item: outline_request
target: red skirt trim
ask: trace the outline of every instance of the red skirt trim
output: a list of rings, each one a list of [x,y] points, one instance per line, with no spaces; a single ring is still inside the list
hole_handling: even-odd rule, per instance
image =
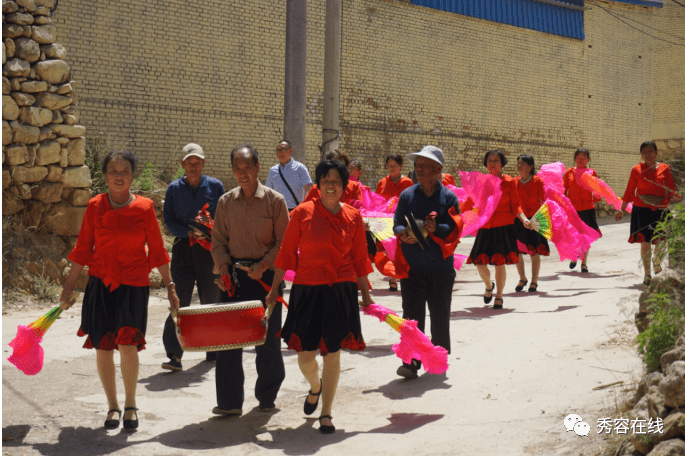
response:
[[[100,341],[98,349],[103,350],[111,350],[118,349],[118,345],[137,345],[137,352],[145,349],[146,342],[143,334],[137,328],[127,327],[121,327],[116,338],[115,339],[113,331],[106,333]],[[87,338],[83,346],[86,349],[93,349],[95,348],[91,339],[80,327],[76,335],[80,337],[87,336]]]
[[[357,351],[365,351],[366,345],[361,334],[357,339],[352,333],[349,333],[341,342],[341,348]],[[296,334],[292,334],[289,339],[287,344],[288,348],[297,352],[303,351],[300,339]],[[329,352],[323,339],[320,339],[319,348],[321,356],[326,356]]]
[[[550,254],[550,250],[546,249],[545,245],[539,245],[535,247],[529,244],[527,244],[527,248],[529,252],[535,252],[540,255],[547,256],[551,255]],[[521,252],[520,250],[520,253],[527,253],[525,252]]]
[[[493,254],[490,258],[486,254],[482,254],[478,255],[476,259],[472,259],[471,256],[467,258],[467,264],[486,265],[497,265],[495,266],[506,264],[518,264],[518,257],[517,253],[513,252],[509,252],[506,257],[501,254],[497,253]]]
[[[635,235],[631,235],[628,240],[629,243],[640,243],[647,242],[645,238],[644,234],[639,232]],[[653,236],[651,240],[651,245],[656,245],[659,241],[664,239],[664,237],[661,237]]]

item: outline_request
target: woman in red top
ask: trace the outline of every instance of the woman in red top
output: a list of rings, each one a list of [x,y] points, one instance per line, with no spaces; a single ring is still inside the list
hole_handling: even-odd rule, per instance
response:
[[[378,182],[376,189],[376,193],[382,196],[387,200],[393,197],[399,197],[401,192],[415,183],[409,178],[401,175],[401,172],[403,164],[403,158],[396,154],[388,154],[385,159],[385,165],[389,174]]]
[[[358,210],[339,201],[348,180],[348,169],[338,160],[324,160],[315,169],[315,181],[322,190],[321,198],[301,204],[293,211],[275,264],[277,268],[271,291],[266,298],[266,304],[271,307],[276,302],[278,287],[286,270],[295,270],[295,276],[291,290],[287,317],[280,334],[289,347],[297,351],[300,369],[311,387],[304,405],[304,411],[308,416],[316,410],[320,394],[323,398],[322,413],[319,419],[321,433],[333,433],[335,429],[331,421],[331,410],[340,374],[340,349],[364,350],[365,345],[361,332],[357,288],[361,289],[363,305],[369,305],[371,301],[368,289],[367,275],[372,271],[367,255],[363,220]],[[318,348],[323,356],[323,367],[321,381],[316,356]]]
[[[623,212],[629,203],[634,203],[631,215],[629,243],[639,242],[641,246],[641,258],[644,269],[644,284],[649,285],[651,281],[651,243],[657,246],[662,239],[654,235],[655,226],[669,214],[666,208],[670,199],[676,195],[674,182],[669,165],[657,162],[657,147],[653,141],[648,141],[641,144],[640,151],[644,163],[640,163],[632,168],[628,184],[624,195],[621,210],[616,213],[615,218],[619,222],[623,217]],[[662,271],[661,264],[661,258],[656,255],[653,259],[653,268],[656,275]]]
[[[362,201],[362,196],[358,181],[348,179],[347,185],[345,185],[340,201],[344,203],[350,204],[350,201],[355,200]],[[350,163],[348,156],[343,152],[336,150],[327,152],[325,156],[325,160],[337,160],[345,165],[346,170]],[[316,184],[311,188],[303,202],[310,201],[321,197],[321,192]]]
[[[540,268],[540,255],[549,256],[550,252],[548,243],[545,237],[532,229],[526,229],[519,218],[514,218],[514,224],[516,237],[529,251],[523,252],[519,249],[517,268],[520,279],[515,289],[516,292],[521,292],[528,281],[526,277],[523,254],[530,254],[532,266],[532,282],[527,292],[537,292],[537,284]],[[520,198],[521,206],[525,216],[530,219],[541,206],[545,199],[544,192],[544,182],[536,173],[534,158],[530,155],[520,155],[517,159],[517,170],[519,174],[515,179],[517,191]]]
[[[125,393],[124,429],[134,430],[138,427],[135,396],[139,362],[138,351],[144,349],[149,291],[149,273],[154,268],[158,269],[167,288],[169,300],[173,308],[178,308],[179,301],[171,278],[169,266],[170,259],[163,242],[152,200],[130,193],[130,187],[136,167],[136,158],[129,152],[110,151],[104,159],[102,167],[109,190],[89,200],[76,245],[68,257],[72,265],[61,296],[62,300],[70,304],[69,297],[73,292],[76,280],[85,265],[89,266],[89,279],[84,295],[79,336],[88,336],[83,348],[96,348],[97,368],[109,405],[105,427],[109,429],[117,428],[121,417],[116,390],[114,349],[119,349]]]
[[[412,179],[401,175],[403,163],[403,158],[396,154],[388,154],[385,159],[386,168],[389,174],[378,182],[376,189],[376,193],[388,200],[394,197],[399,197],[403,190],[414,185]],[[389,291],[394,292],[398,291],[396,278],[390,278],[389,287]]]
[[[349,180],[357,182],[360,185],[364,186],[365,189],[369,191],[371,190],[369,186],[364,185],[360,180],[360,178],[363,173],[363,167],[361,162],[357,159],[352,159],[348,165],[349,175]]]
[[[520,217],[525,227],[530,228],[529,221],[522,212],[515,182],[513,178],[502,173],[502,169],[507,163],[507,159],[501,150],[496,149],[486,153],[483,162],[490,174],[500,178],[502,194],[497,207],[488,222],[479,229],[472,249],[466,263],[476,265],[479,274],[487,288],[484,297],[484,302],[489,303],[493,296],[494,287],[497,286],[493,309],[503,309],[503,301],[502,294],[505,286],[506,276],[505,264],[516,264],[518,261],[516,240],[513,221],[515,217]],[[460,206],[460,213],[470,210],[474,204],[470,198]],[[496,283],[491,282],[491,276],[488,267],[489,263],[495,265],[495,275]]]
[[[564,174],[563,179],[565,194],[570,200],[582,221],[587,225],[602,234],[596,220],[595,209],[594,203],[602,200],[594,196],[592,192],[580,186],[577,181],[578,177],[581,173],[588,172],[594,177],[598,177],[596,171],[587,167],[590,160],[590,152],[585,148],[580,148],[575,151],[574,158],[576,167],[568,169]],[[587,261],[590,249],[584,253],[581,265],[581,273],[588,273]],[[569,269],[575,269],[577,261],[570,261]]]

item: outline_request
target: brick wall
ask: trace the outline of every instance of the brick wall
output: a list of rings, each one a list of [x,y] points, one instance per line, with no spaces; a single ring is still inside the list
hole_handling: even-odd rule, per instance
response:
[[[520,153],[531,153],[539,164],[560,160],[571,166],[574,148],[584,146],[591,150],[593,168],[619,193],[623,192],[631,166],[638,162],[637,145],[653,136],[654,125],[672,123],[683,130],[683,49],[660,48],[654,41],[594,6],[584,13],[586,40],[576,40],[420,7],[398,0],[346,0],[343,4],[341,83],[341,148],[366,166],[362,181],[373,186],[385,173],[383,158],[389,152],[408,153],[430,143],[445,149],[448,171],[481,170],[484,151],[501,147],[513,160],[504,171],[515,175],[514,160]],[[61,3],[55,15],[59,41],[65,44],[80,98],[81,120],[91,134],[105,130],[127,141],[131,150],[173,173],[181,146],[192,141],[203,145],[208,154],[207,172],[233,187],[228,154],[232,147],[246,140],[256,145],[262,156],[261,179],[276,160],[273,147],[282,136],[285,22],[285,2],[266,1],[189,3],[178,0],[159,2],[126,1],[99,3],[77,0]],[[316,145],[321,139],[325,1],[308,3],[307,164],[312,173],[319,157]],[[667,1],[663,9],[600,2],[601,6],[643,22],[683,34],[683,20]],[[669,62],[671,77],[657,73]]]

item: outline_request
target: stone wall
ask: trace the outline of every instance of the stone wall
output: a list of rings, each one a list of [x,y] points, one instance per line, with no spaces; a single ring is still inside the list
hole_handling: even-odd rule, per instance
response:
[[[654,137],[653,121],[664,123],[662,108],[669,104],[669,117],[683,130],[683,65],[672,47],[656,56],[657,42],[596,7],[584,12],[586,40],[577,40],[416,6],[401,0],[348,0],[343,2],[341,70],[341,147],[353,157],[361,160],[366,169],[361,181],[372,186],[384,175],[383,158],[388,152],[405,153],[418,150],[427,143],[441,146],[447,154],[447,171],[480,170],[483,152],[499,146],[512,158],[522,153],[532,153],[539,164],[559,160],[571,166],[574,149],[581,146],[591,149],[593,168],[619,193],[623,193],[632,166],[639,162],[638,147],[645,139],[683,139],[683,135]],[[214,0],[193,4],[180,0],[166,0],[164,9],[144,1],[94,3],[89,0],[62,2],[55,14],[59,40],[70,50],[68,60],[79,83],[82,118],[90,133],[106,132],[123,141],[137,154],[172,175],[182,146],[191,141],[202,144],[208,155],[207,173],[223,180],[227,187],[235,186],[227,156],[232,147],[248,140],[258,147],[262,158],[261,179],[276,160],[274,150],[283,133],[283,94],[286,2],[259,0],[237,3]],[[308,2],[307,137],[306,164],[312,172],[320,157],[316,145],[321,141],[325,2]],[[668,1],[663,9],[602,2],[604,8],[649,25],[661,20],[659,28],[683,35],[683,19]],[[515,174],[514,166],[508,165],[504,171]]]
[[[48,232],[65,236],[77,236],[90,195],[91,178],[89,169],[85,164],[85,127],[78,124],[77,99],[71,79],[70,65],[66,61],[66,48],[56,42],[57,33],[50,9],[56,0],[3,0],[2,85],[2,159],[3,216],[14,215],[22,218],[22,229],[43,229]]]

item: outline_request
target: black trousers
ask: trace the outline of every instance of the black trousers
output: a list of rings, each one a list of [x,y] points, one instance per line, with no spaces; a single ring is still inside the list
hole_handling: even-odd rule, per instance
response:
[[[199,297],[201,304],[208,304],[219,303],[221,292],[214,280],[220,276],[212,274],[213,260],[210,252],[198,244],[190,246],[188,238],[177,238],[172,248],[171,274],[180,303],[180,308],[186,307],[190,305],[194,287],[197,283]],[[170,314],[165,323],[163,334],[163,342],[167,357],[171,358],[174,356],[181,359],[183,355],[183,351],[178,341],[173,320]]]
[[[425,333],[426,308],[428,304],[431,322],[431,340],[433,344],[443,347],[450,353],[450,339],[449,328],[452,294],[452,290],[456,275],[455,270],[426,272],[414,272],[410,270],[408,279],[401,279],[401,290],[403,313],[403,318],[418,321],[418,328]]]
[[[273,406],[276,396],[285,377],[285,372],[281,349],[281,341],[277,336],[281,328],[282,312],[282,304],[277,302],[269,319],[265,344],[255,347],[256,355],[256,368],[258,376],[255,386],[255,396],[261,406]],[[242,364],[243,349],[218,351],[215,372],[216,391],[218,408],[225,410],[241,409],[244,401],[244,372]],[[233,302],[255,300],[260,300],[264,303],[267,293],[260,283],[248,277],[247,273],[241,270],[236,270],[241,287],[237,287],[234,296],[229,298],[226,292],[222,293],[222,302]],[[268,270],[263,273],[262,281],[270,287],[274,276],[274,271]],[[279,287],[279,296],[283,295],[283,282]]]

